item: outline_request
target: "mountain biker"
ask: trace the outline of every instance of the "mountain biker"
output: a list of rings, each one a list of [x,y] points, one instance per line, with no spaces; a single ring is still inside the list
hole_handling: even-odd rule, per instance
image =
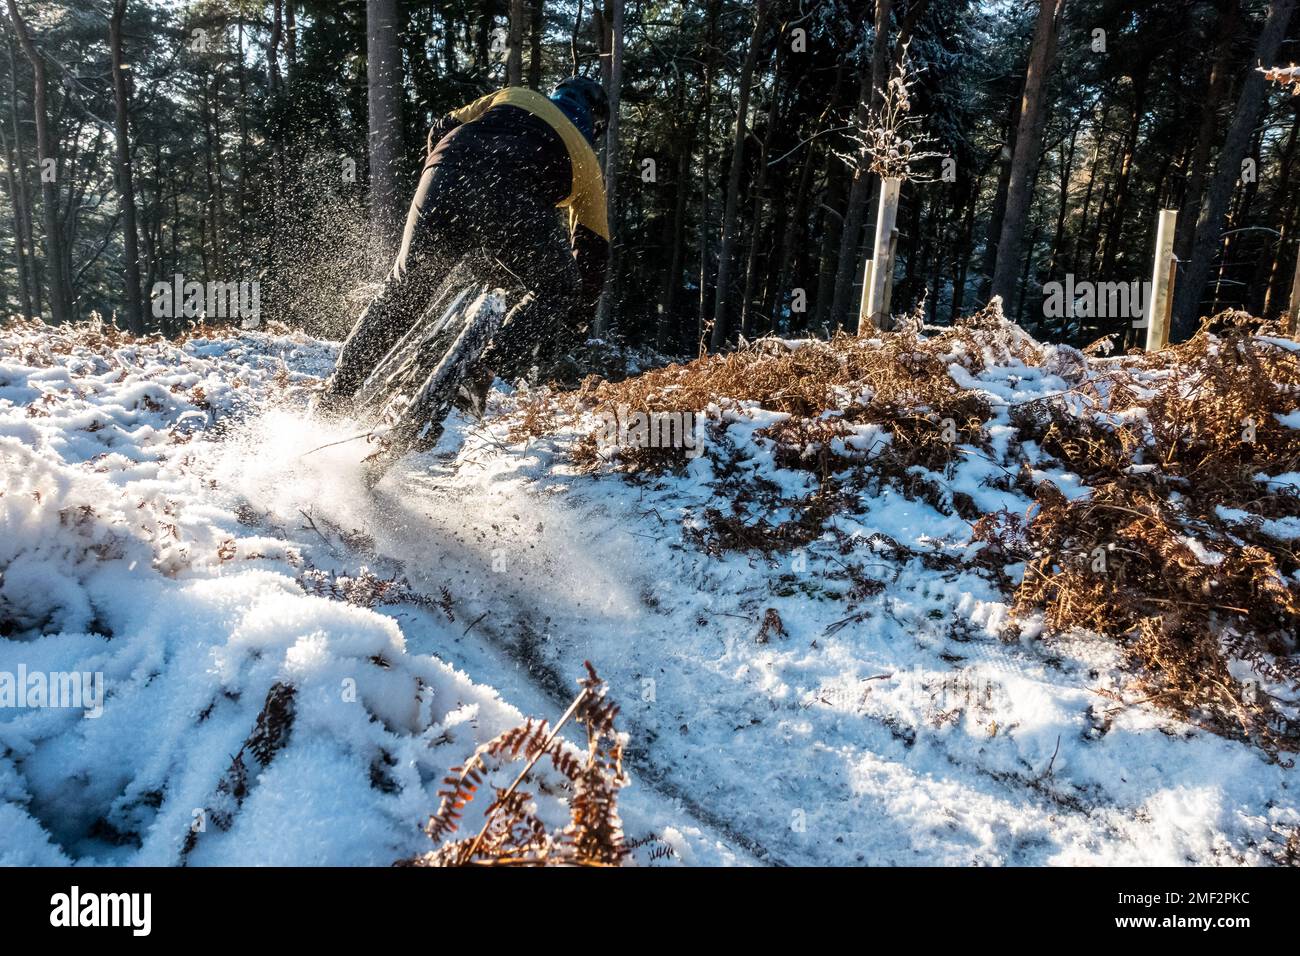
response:
[[[381,290],[362,314],[345,343],[319,403],[327,411],[343,407],[375,365],[419,317],[449,269],[468,256],[477,256],[487,271],[504,281],[512,279],[537,295],[526,308],[512,312],[481,364],[511,379],[578,344],[604,283],[609,239],[605,192],[594,147],[608,120],[608,101],[599,83],[576,75],[559,83],[548,97],[524,87],[510,87],[485,96],[441,118],[429,132],[427,157],[408,215],[396,261]],[[562,227],[556,208],[567,211],[567,231]],[[490,377],[479,386],[484,394]]]

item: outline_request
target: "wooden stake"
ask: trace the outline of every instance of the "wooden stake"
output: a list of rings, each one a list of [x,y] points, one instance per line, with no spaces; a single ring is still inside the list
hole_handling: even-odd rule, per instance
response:
[[[864,322],[868,313],[867,309],[869,300],[874,262],[871,258],[865,262],[860,301],[858,328],[859,334],[864,331]]]
[[[867,289],[867,302],[864,314],[859,317],[859,334],[881,328],[887,319],[888,285],[892,283],[892,271],[888,268],[891,242],[895,229],[901,178],[889,177],[882,180],[874,243],[873,261],[880,267],[872,269],[870,283]]]
[[[881,311],[880,328],[888,330],[894,328],[891,309],[892,297],[892,287],[895,268],[897,246],[899,231],[896,227],[891,230],[886,268],[886,280],[884,286],[884,296]]]
[[[1145,313],[1147,328],[1146,351],[1151,352],[1164,348],[1168,343],[1173,300],[1172,291],[1175,277],[1176,261],[1173,252],[1174,235],[1178,211],[1174,209],[1160,210],[1156,240],[1156,249],[1152,273],[1152,288]]]

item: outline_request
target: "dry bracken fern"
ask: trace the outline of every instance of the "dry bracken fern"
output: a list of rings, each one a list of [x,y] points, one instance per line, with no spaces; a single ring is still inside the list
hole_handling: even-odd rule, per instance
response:
[[[627,854],[617,803],[618,791],[627,783],[622,764],[623,744],[613,725],[619,708],[606,697],[607,687],[587,662],[587,676],[579,682],[582,689],[562,719],[552,729],[545,721],[513,727],[479,747],[463,766],[452,768],[440,792],[441,804],[426,826],[426,834],[442,844],[431,853],[398,863],[413,866],[530,866],[553,865],[608,866],[621,864]],[[570,823],[558,832],[551,832],[532,811],[533,794],[520,789],[534,765],[545,758],[568,783]],[[526,765],[509,787],[495,787],[493,800],[486,809],[484,822],[476,836],[452,840],[460,825],[464,810],[497,769],[520,760]],[[572,715],[587,731],[587,747],[583,753],[565,742],[557,732]]]
[[[589,378],[575,393],[532,395],[515,418],[520,434],[535,435],[627,409],[697,414],[710,410],[714,501],[683,530],[687,540],[706,552],[744,551],[767,556],[805,546],[835,531],[833,519],[886,487],[972,522],[972,540],[983,546],[969,560],[1009,591],[1020,615],[1041,612],[1054,631],[1085,630],[1119,642],[1143,698],[1217,732],[1250,740],[1272,755],[1300,749],[1298,634],[1300,630],[1300,555],[1276,522],[1300,519],[1300,430],[1289,425],[1300,403],[1300,354],[1272,327],[1242,312],[1227,312],[1207,320],[1193,339],[1160,352],[1100,358],[1072,348],[1043,346],[1005,319],[996,303],[943,331],[923,327],[919,313],[905,318],[893,334],[801,342],[763,339],[729,354],[704,357],[615,382]],[[1064,380],[1065,390],[1009,407],[1013,434],[997,453],[989,436],[994,411],[985,392],[959,384],[995,365],[1013,370],[1021,364]],[[779,466],[809,473],[813,491],[798,497],[743,463],[721,425],[725,412],[754,406],[786,416],[758,431]],[[970,498],[945,486],[964,454],[979,454],[1003,467],[1000,485],[1032,500],[1028,514],[982,513]],[[633,479],[686,464],[683,448],[622,447],[611,460],[592,434],[571,450],[579,467],[622,470]],[[877,425],[890,439],[869,454],[841,440],[860,425]],[[1039,481],[1043,467],[1076,474],[1090,494],[1068,498],[1050,481]],[[1232,662],[1244,662],[1258,679],[1245,680]],[[914,560],[919,554],[899,547],[894,561]],[[1006,571],[1023,564],[1023,579]]]

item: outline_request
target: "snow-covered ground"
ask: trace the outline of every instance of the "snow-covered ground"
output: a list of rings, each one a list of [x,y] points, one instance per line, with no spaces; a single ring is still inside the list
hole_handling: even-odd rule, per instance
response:
[[[102,673],[102,715],[74,708],[0,706],[0,863],[385,864],[432,848],[421,830],[444,774],[483,741],[529,716],[557,718],[589,659],[621,705],[632,779],[619,804],[636,863],[651,864],[1153,864],[1269,862],[1300,822],[1295,772],[1235,743],[1102,693],[1122,685],[1113,643],[1033,632],[1006,643],[1007,599],[982,576],[921,558],[851,559],[875,585],[848,607],[841,541],[895,541],[915,550],[958,553],[969,545],[970,524],[887,490],[820,542],[778,559],[704,553],[688,534],[719,495],[716,457],[697,457],[685,472],[635,483],[616,473],[578,474],[563,452],[574,433],[513,441],[512,397],[499,390],[483,423],[456,418],[435,451],[403,462],[371,493],[361,484],[359,461],[370,450],[354,425],[325,425],[306,416],[307,387],[330,367],[335,347],[297,334],[109,346],[84,334],[4,330],[0,355],[0,671]],[[808,475],[780,469],[753,434],[769,414],[731,413],[725,431],[733,465],[805,492]],[[1008,403],[1060,387],[1046,371],[988,368],[975,383]],[[264,763],[259,757],[258,715],[291,685],[293,726]],[[1019,493],[979,488],[978,473],[996,466],[972,456],[964,482],[982,510],[1027,508]],[[548,823],[565,818],[561,787],[538,796]],[[348,601],[388,580],[398,581],[373,609]],[[244,747],[237,787],[231,760]],[[774,610],[783,627],[762,629]]]

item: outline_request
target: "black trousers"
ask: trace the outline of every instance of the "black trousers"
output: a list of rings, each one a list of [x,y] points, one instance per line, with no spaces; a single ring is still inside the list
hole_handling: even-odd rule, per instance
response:
[[[556,207],[519,185],[517,177],[493,175],[491,164],[472,154],[460,156],[444,151],[426,161],[407,219],[396,261],[380,292],[365,309],[343,346],[337,366],[326,388],[326,397],[337,400],[351,396],[377,363],[421,315],[451,269],[469,257],[482,279],[515,291],[534,291],[536,298],[529,308],[515,312],[483,359],[483,369],[513,379],[579,343],[584,329],[578,318],[580,275]]]

